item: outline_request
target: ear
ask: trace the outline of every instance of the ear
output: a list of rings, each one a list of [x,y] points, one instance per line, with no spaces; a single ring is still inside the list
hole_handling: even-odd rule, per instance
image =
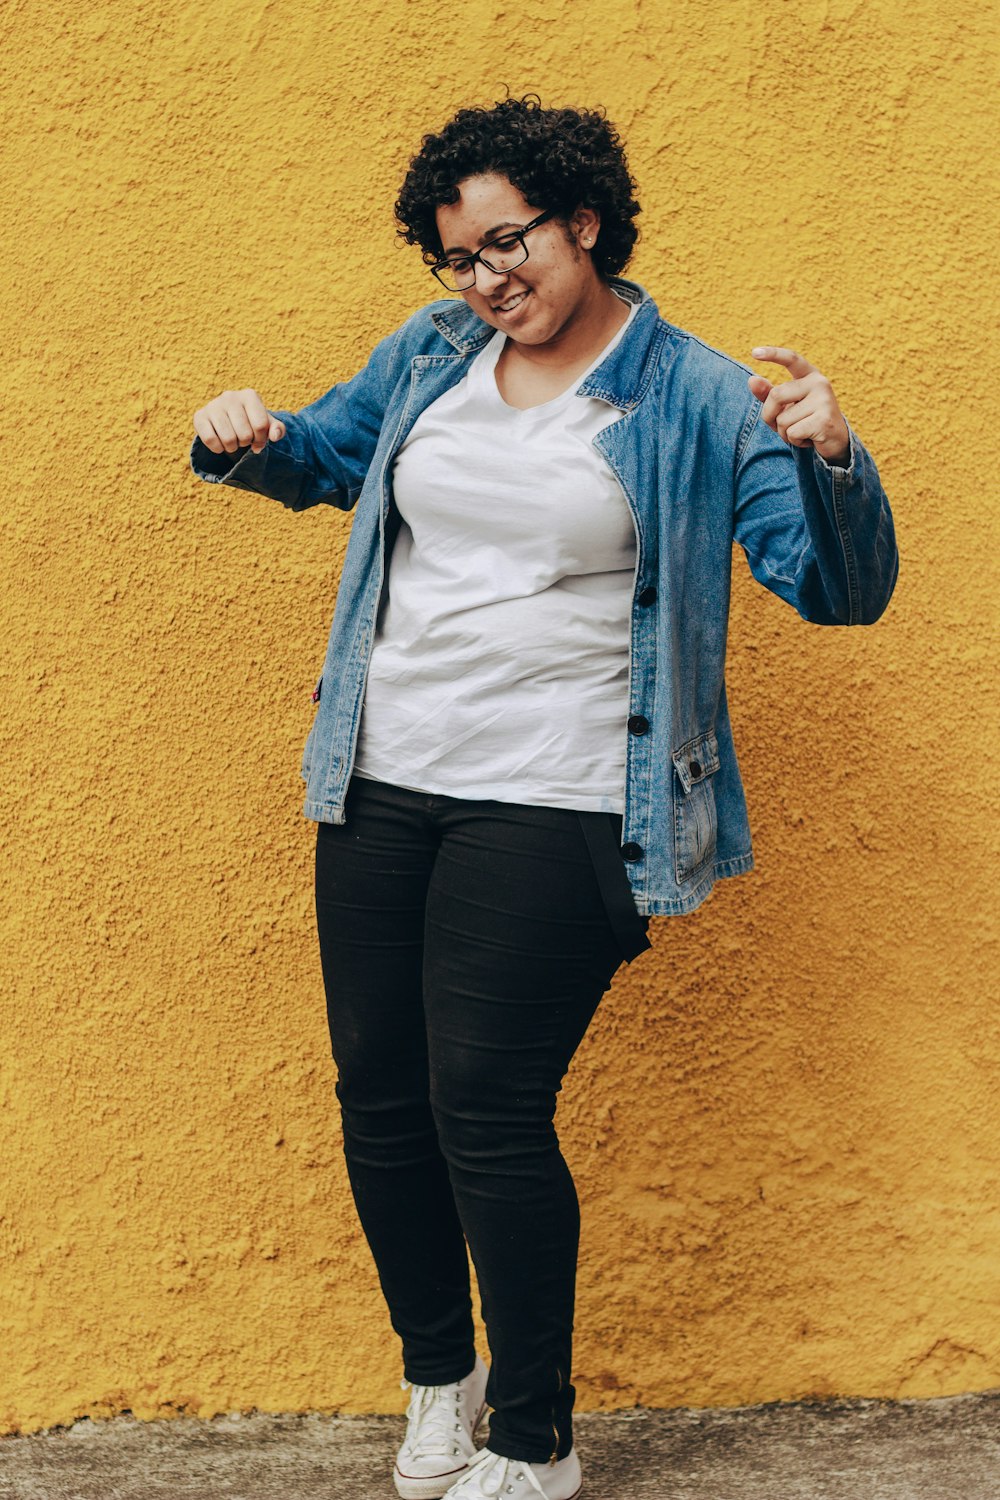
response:
[[[575,210],[570,219],[570,226],[581,247],[586,250],[592,250],[597,240],[600,227],[600,215],[596,210],[582,205]]]

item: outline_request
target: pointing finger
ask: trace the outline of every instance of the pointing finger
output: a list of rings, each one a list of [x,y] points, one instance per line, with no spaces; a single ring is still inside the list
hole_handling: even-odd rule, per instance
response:
[[[779,346],[755,346],[750,353],[755,359],[765,362],[783,364],[793,377],[799,378],[809,373],[815,368],[801,355],[794,350]]]

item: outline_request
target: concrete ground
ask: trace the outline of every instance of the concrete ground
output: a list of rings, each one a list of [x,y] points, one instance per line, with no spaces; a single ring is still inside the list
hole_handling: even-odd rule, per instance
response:
[[[575,1417],[576,1444],[585,1471],[582,1500],[931,1500],[1000,1500],[1000,1390],[983,1394],[922,1401],[847,1400],[821,1403],[799,1402],[713,1410],[636,1408],[611,1414],[585,1413]],[[405,1424],[400,1416],[232,1415],[209,1420],[187,1418],[147,1423],[127,1416],[24,1436],[0,1438],[0,1497],[7,1500],[349,1500],[396,1500],[390,1471]]]

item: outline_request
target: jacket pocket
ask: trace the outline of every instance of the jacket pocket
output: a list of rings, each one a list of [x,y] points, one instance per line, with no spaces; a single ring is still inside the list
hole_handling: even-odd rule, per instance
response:
[[[674,816],[674,847],[676,878],[680,882],[692,877],[713,855],[717,845],[717,812],[712,777],[719,767],[718,743],[714,730],[688,741],[671,755],[675,773],[673,790]]]

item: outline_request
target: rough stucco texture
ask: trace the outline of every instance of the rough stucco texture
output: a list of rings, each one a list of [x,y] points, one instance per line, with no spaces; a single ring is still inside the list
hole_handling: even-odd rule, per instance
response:
[[[298,517],[253,496],[200,486],[187,469],[192,411],[225,387],[254,385],[272,407],[299,407],[360,366],[373,343],[433,292],[416,252],[394,244],[391,206],[408,154],[457,106],[535,87],[549,103],[604,104],[626,137],[644,205],[644,238],[632,269],[670,319],[741,359],[759,342],[792,343],[832,378],[846,412],[879,461],[899,526],[901,581],[884,618],[871,630],[811,627],[755,583],[737,551],[727,682],[754,830],[757,871],[722,884],[695,915],[654,923],[654,949],[614,982],[566,1079],[557,1122],[584,1203],[574,1370],[580,1409],[746,1403],[807,1396],[937,1396],[1000,1385],[999,1027],[989,862],[996,742],[989,729],[995,586],[982,563],[996,552],[995,466],[979,444],[988,397],[980,279],[999,238],[989,187],[996,71],[990,10],[949,3],[639,4],[469,1],[457,12],[393,0],[376,9],[337,3],[86,5],[19,0],[3,14],[6,305],[3,546],[3,1009],[0,1431],[33,1430],[84,1414],[402,1409],[399,1353],[347,1188],[311,908],[312,825],[301,818],[298,768],[350,518],[325,508]]]

